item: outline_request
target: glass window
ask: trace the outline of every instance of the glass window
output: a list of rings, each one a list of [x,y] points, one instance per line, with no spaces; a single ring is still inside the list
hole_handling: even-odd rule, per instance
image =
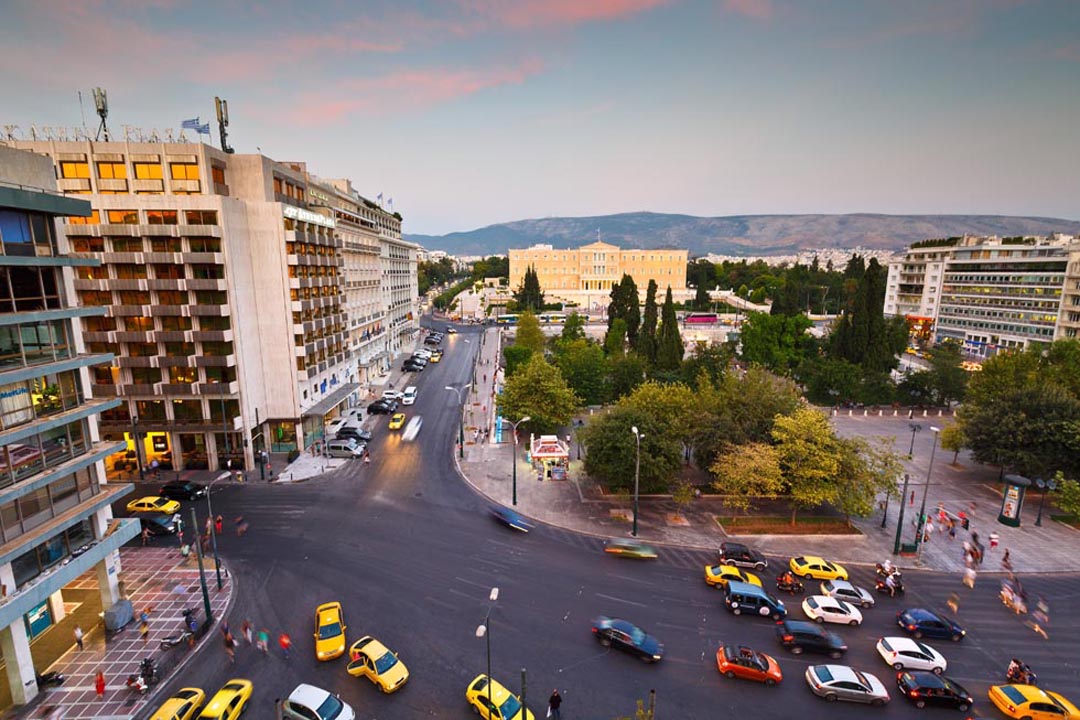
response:
[[[199,165],[192,163],[170,163],[170,175],[173,180],[199,180]]]
[[[82,253],[99,252],[105,252],[105,247],[104,238],[100,237],[77,237],[71,239],[72,248],[74,252]]]
[[[18,499],[19,510],[23,523],[24,529],[28,530],[48,520],[51,515],[47,488],[40,488]]]
[[[114,252],[142,252],[144,248],[142,238],[134,237],[113,237],[111,240],[112,247]]]
[[[81,304],[85,306],[108,306],[113,304],[112,292],[107,291],[80,291]]]
[[[161,370],[158,368],[145,368],[135,367],[130,369],[133,383],[139,385],[152,385],[161,382]]]
[[[108,279],[108,270],[106,266],[92,266],[90,267],[79,267],[75,268],[76,278],[89,280]]]
[[[78,178],[90,178],[89,165],[86,161],[64,161],[60,163],[61,177],[65,179]]]
[[[181,239],[172,237],[164,238],[155,237],[151,239],[151,251],[163,253],[166,252],[182,252]]]
[[[121,305],[151,305],[150,293],[143,291],[134,291],[127,290],[119,292],[119,300]]]
[[[157,355],[157,343],[129,343],[127,347],[129,356],[134,357],[149,357]]]
[[[107,219],[107,223],[112,224],[138,224],[138,213],[134,210],[108,210],[106,213]]]
[[[136,162],[134,165],[135,175],[136,179],[163,179],[162,166],[158,163],[140,163]]]
[[[158,301],[160,305],[184,305],[188,304],[188,293],[185,291],[158,291]]]
[[[160,318],[161,324],[161,329],[165,331],[186,331],[192,329],[192,321],[190,317],[164,316]]]
[[[214,183],[221,184],[225,184],[225,172],[224,168],[216,166],[212,166],[212,178]]]
[[[182,342],[167,342],[165,345],[165,355],[169,357],[190,357],[195,355],[195,347],[194,343]]]
[[[190,225],[217,225],[217,215],[216,211],[195,210],[187,210],[185,214],[186,223]]]
[[[192,237],[188,240],[192,252],[221,252],[221,241],[219,238],[205,237]]]
[[[98,210],[92,210],[90,217],[70,216],[66,219],[69,225],[96,224],[100,224],[100,216]]]
[[[142,316],[140,317],[129,317],[125,318],[125,328],[127,331],[142,332],[148,332],[154,330],[154,323],[153,318]]]
[[[182,265],[176,264],[154,264],[154,274],[157,279],[182,279],[184,276],[184,270]]]
[[[193,384],[198,382],[198,373],[196,368],[176,367],[169,367],[169,384]]]
[[[178,214],[176,210],[149,210],[147,213],[147,222],[151,225],[178,225]]]
[[[99,179],[126,179],[126,165],[122,162],[97,162]]]
[[[145,279],[147,276],[146,264],[117,264],[113,266],[115,269],[115,277],[118,279]]]
[[[32,238],[28,213],[4,209],[0,209],[0,240],[4,247],[4,254],[11,255],[33,255]]]
[[[224,279],[224,266],[220,265],[200,264],[192,265],[192,277],[196,279]]]

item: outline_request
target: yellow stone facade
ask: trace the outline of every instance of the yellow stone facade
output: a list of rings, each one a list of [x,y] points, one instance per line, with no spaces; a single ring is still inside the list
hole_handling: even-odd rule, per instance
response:
[[[657,281],[659,300],[670,286],[676,299],[686,295],[686,269],[689,255],[688,250],[670,249],[623,249],[607,243],[597,242],[575,249],[555,249],[550,245],[537,245],[524,249],[509,249],[510,288],[516,289],[521,285],[526,269],[530,266],[534,267],[546,299],[552,301],[559,299],[590,307],[594,305],[606,305],[611,289],[626,273],[633,278],[643,302],[650,279]]]

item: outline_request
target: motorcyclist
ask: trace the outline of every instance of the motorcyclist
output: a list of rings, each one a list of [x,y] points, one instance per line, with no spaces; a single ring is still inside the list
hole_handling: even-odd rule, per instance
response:
[[[790,571],[786,571],[780,575],[777,580],[778,584],[782,586],[789,587],[793,586],[795,583],[795,579],[793,575]]]
[[[886,576],[890,576],[894,574],[894,567],[890,559],[887,558],[881,565],[881,570]]]
[[[1018,679],[1021,672],[1023,671],[1024,665],[1019,659],[1014,657],[1011,660],[1007,669],[1007,678],[1011,680]]]
[[[885,579],[885,585],[888,590],[891,597],[895,597],[895,595],[897,588],[897,577],[896,573],[892,573],[890,572]]]

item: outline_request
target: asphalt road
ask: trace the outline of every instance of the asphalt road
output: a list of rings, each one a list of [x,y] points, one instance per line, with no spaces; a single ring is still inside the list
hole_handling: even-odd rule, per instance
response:
[[[492,675],[515,690],[526,667],[529,707],[542,719],[550,690],[560,688],[565,719],[608,719],[633,715],[636,700],[657,691],[657,718],[716,718],[726,710],[757,718],[835,718],[961,716],[952,710],[918,710],[897,696],[893,672],[877,655],[873,645],[881,635],[900,634],[894,612],[907,605],[943,610],[950,592],[961,594],[959,619],[969,631],[963,642],[930,641],[951,662],[948,674],[975,695],[978,715],[1001,717],[985,698],[988,685],[1001,682],[1009,657],[1020,656],[1040,674],[1041,685],[1080,700],[1079,658],[1071,641],[1080,622],[1069,610],[1080,591],[1080,576],[1058,575],[1026,578],[1028,591],[1045,595],[1055,611],[1049,641],[1027,628],[996,599],[997,581],[988,574],[969,592],[955,576],[909,572],[907,599],[881,597],[860,628],[834,627],[852,648],[843,662],[878,675],[894,698],[884,709],[828,703],[811,695],[802,676],[808,665],[826,661],[824,656],[791,656],[778,646],[770,620],[731,616],[722,607],[720,593],[703,584],[703,566],[713,559],[704,552],[662,548],[658,560],[637,561],[605,555],[599,540],[543,526],[526,535],[497,526],[486,514],[486,503],[458,477],[452,460],[460,408],[446,385],[469,381],[478,335],[465,331],[447,339],[445,359],[416,376],[420,399],[407,413],[425,418],[418,440],[407,444],[379,418],[368,468],[354,460],[329,476],[301,484],[230,486],[214,493],[214,509],[229,519],[243,513],[251,528],[242,539],[226,532],[218,547],[239,581],[236,601],[228,619],[236,635],[245,617],[275,635],[285,629],[295,642],[291,661],[241,646],[232,668],[217,638],[167,689],[196,685],[212,693],[231,677],[246,677],[256,684],[249,718],[273,718],[273,701],[304,681],[338,692],[364,718],[472,718],[463,696],[468,682],[486,668],[485,642],[474,635],[487,610],[490,587],[500,588],[490,627]],[[331,599],[344,603],[348,642],[371,633],[397,652],[412,673],[402,691],[386,697],[366,680],[348,677],[345,658],[322,664],[313,659],[313,610]],[[625,617],[660,638],[667,646],[664,661],[652,666],[598,644],[590,633],[590,620],[598,614]],[[713,657],[720,642],[746,644],[777,657],[786,678],[775,689],[719,676]],[[849,568],[856,583],[872,588],[872,568]],[[787,602],[791,618],[803,618],[798,599]],[[776,571],[763,577],[768,587]]]

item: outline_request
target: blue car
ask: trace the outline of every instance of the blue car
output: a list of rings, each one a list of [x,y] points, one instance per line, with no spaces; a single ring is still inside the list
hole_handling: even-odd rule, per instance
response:
[[[501,506],[492,506],[490,511],[494,519],[500,523],[510,528],[524,532],[527,532],[533,527],[524,517],[512,509]]]
[[[932,638],[949,639],[957,643],[966,635],[966,631],[956,623],[942,617],[931,611],[921,608],[911,608],[897,613],[897,624],[917,639],[925,637]]]

